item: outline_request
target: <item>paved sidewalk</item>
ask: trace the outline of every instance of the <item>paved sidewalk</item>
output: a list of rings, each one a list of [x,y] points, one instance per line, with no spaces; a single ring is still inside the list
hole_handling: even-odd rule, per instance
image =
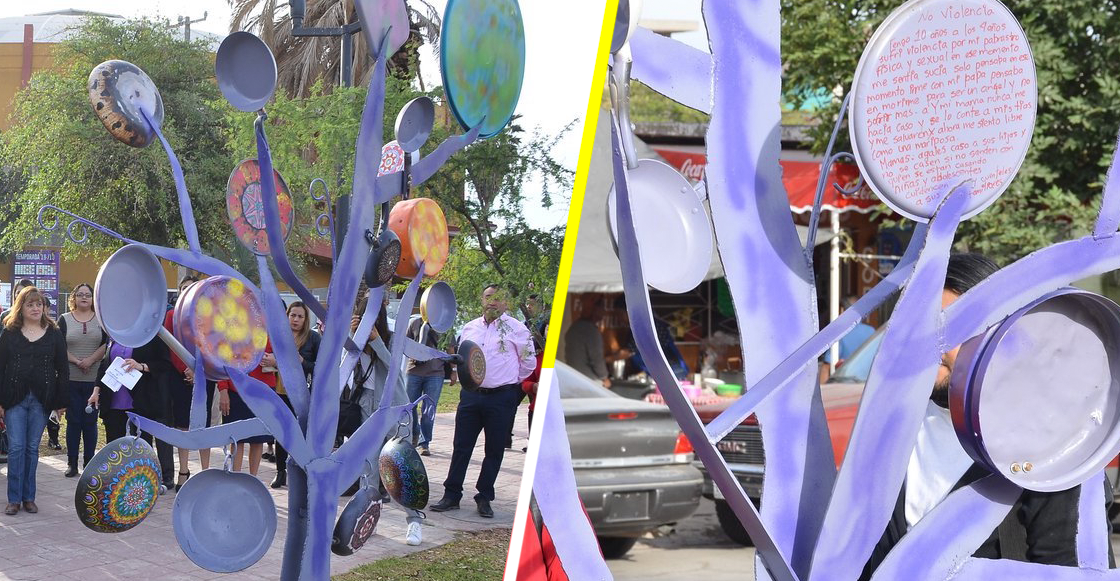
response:
[[[276,536],[267,554],[259,562],[244,571],[232,574],[214,573],[197,567],[181,552],[172,530],[171,517],[174,493],[161,497],[152,513],[140,525],[124,533],[110,534],[89,531],[77,518],[74,502],[76,479],[63,477],[66,467],[65,455],[41,458],[37,478],[38,514],[0,515],[0,581],[50,580],[138,580],[155,579],[166,581],[211,579],[238,580],[278,579],[287,527],[287,489],[272,490],[279,516]],[[450,542],[458,531],[474,531],[495,528],[511,528],[525,456],[520,449],[527,445],[527,406],[522,405],[515,420],[513,450],[507,450],[496,486],[495,518],[485,520],[477,514],[471,496],[483,455],[481,434],[467,474],[465,496],[460,510],[443,513],[426,512],[422,543],[418,548],[405,545],[405,515],[394,502],[385,507],[374,535],[364,547],[349,557],[332,556],[331,575],[345,572],[360,565],[386,557],[403,555]],[[450,460],[454,413],[437,414],[431,456],[423,458],[432,486],[430,503],[438,501],[443,493],[442,485]],[[267,484],[275,474],[274,464],[262,462],[259,478]],[[200,471],[197,454],[192,454],[191,473]],[[220,466],[220,450],[214,450],[212,458]],[[6,479],[7,469],[3,463],[0,472]],[[7,482],[0,478],[0,495]],[[339,500],[340,510],[350,498]]]

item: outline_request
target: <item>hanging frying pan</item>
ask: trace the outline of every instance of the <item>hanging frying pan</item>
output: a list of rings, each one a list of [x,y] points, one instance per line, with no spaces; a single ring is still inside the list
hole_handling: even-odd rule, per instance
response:
[[[409,441],[399,436],[387,440],[379,455],[379,469],[381,480],[392,499],[405,507],[420,510],[426,507],[429,497],[429,483],[425,467],[419,455]]]
[[[641,159],[635,169],[628,170],[627,174],[637,236],[642,258],[642,266],[648,283],[656,289],[670,293],[683,293],[691,290],[704,280],[711,262],[713,247],[711,224],[701,199],[686,178],[669,165],[656,160]],[[613,243],[617,238],[616,194],[613,186],[608,195],[608,225]]]
[[[95,312],[103,328],[114,341],[128,347],[138,348],[144,345],[157,335],[165,317],[167,300],[167,284],[163,269],[158,258],[143,246],[131,244],[119,249],[102,264],[95,281],[94,300]]]
[[[162,124],[164,117],[163,103],[158,89],[145,72],[131,63],[119,60],[108,60],[96,66],[90,74],[88,82],[89,97],[95,113],[112,135],[121,142],[134,147],[145,147],[152,143],[155,137],[153,129],[140,112],[141,107],[156,124]]]
[[[173,529],[180,548],[193,563],[212,572],[227,573],[243,570],[260,560],[271,545],[276,532],[277,518],[275,504],[264,483],[248,473],[236,473],[221,469],[208,469],[190,478],[176,495],[173,514]]]
[[[269,251],[260,181],[260,168],[256,159],[248,159],[241,162],[232,172],[227,182],[226,197],[227,216],[239,242],[252,253],[261,256],[269,256]],[[286,240],[291,231],[294,218],[294,206],[286,183],[282,176],[274,169],[273,174],[280,214],[283,237]]]
[[[83,472],[75,491],[75,506],[80,520],[86,527],[98,532],[115,533],[129,530],[142,522],[155,506],[162,480],[158,458],[151,446],[136,436],[128,435],[107,443],[90,461]]]
[[[1078,289],[1068,288],[1050,292],[961,346],[950,379],[950,411],[961,444],[976,461],[1019,486],[1035,491],[1050,492],[1068,489],[1099,473],[1120,450],[1120,306],[1104,297]]]
[[[451,111],[464,129],[469,130],[481,124],[479,138],[488,138],[500,133],[510,121],[517,106],[525,71],[525,32],[520,9],[516,0],[449,0],[444,13],[440,44],[440,57],[443,85]]]
[[[396,233],[388,228],[383,228],[381,234],[375,238],[371,230],[366,229],[366,239],[371,245],[364,273],[365,282],[369,288],[376,288],[387,284],[392,278],[401,259],[401,242]]]
[[[457,307],[456,298],[453,290],[446,282],[438,281],[426,289],[422,295],[420,305],[420,313],[424,322],[428,323],[432,330],[438,333],[443,333],[451,329],[454,324],[457,313]]]
[[[401,255],[396,271],[397,275],[403,277],[414,277],[419,271],[419,265],[423,262],[426,276],[435,276],[445,265],[449,251],[449,240],[447,223],[440,205],[430,198],[415,198],[396,203],[389,216],[389,228],[396,233],[401,243]]]
[[[228,379],[225,369],[230,368],[247,373],[256,368],[263,356],[268,337],[264,319],[264,310],[258,297],[240,281],[227,276],[213,276],[190,286],[177,300],[173,317],[174,334],[178,340],[197,349],[202,359],[207,378],[216,381]]]
[[[459,380],[463,387],[469,390],[479,390],[486,374],[486,365],[485,356],[481,348],[474,342],[467,340],[462,340],[458,346],[456,367]]]
[[[331,551],[335,554],[342,556],[347,556],[352,554],[363,546],[374,533],[382,511],[382,501],[381,494],[377,487],[370,485],[368,474],[362,474],[362,486],[347,504],[338,517],[332,539]]]
[[[403,170],[405,161],[405,152],[397,141],[391,141],[383,145],[381,160],[378,171],[378,177],[384,176],[394,172]]]
[[[277,82],[277,65],[272,52],[262,40],[249,32],[240,31],[229,34],[222,42],[217,52],[215,63],[215,73],[220,90],[228,102],[240,111],[253,112],[263,109],[274,93]]]
[[[424,95],[410,101],[401,109],[396,119],[395,128],[395,137],[400,147],[406,152],[413,152],[419,150],[429,138],[434,124],[435,109],[432,100]]]
[[[355,0],[354,4],[360,21],[362,25],[362,31],[371,55],[376,58],[384,36],[388,33],[387,57],[394,54],[407,42],[410,31],[410,26],[406,6],[404,0]]]
[[[619,0],[617,10],[610,51],[612,54],[619,52],[622,48],[626,44],[636,28],[641,11],[641,0]]]

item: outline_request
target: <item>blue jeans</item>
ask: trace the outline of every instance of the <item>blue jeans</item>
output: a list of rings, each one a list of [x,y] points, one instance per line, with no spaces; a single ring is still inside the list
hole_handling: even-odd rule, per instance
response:
[[[432,406],[438,404],[445,378],[441,375],[435,376],[423,376],[408,374],[406,390],[409,401],[414,401],[422,395],[428,395],[432,401]],[[434,417],[427,415],[422,415],[419,421],[420,431],[420,442],[425,447],[430,447],[434,422]],[[416,416],[421,411],[418,406],[414,412],[414,425],[416,422]]]
[[[66,413],[68,425],[67,426],[66,441],[68,456],[68,465],[78,467],[78,449],[84,443],[83,463],[79,466],[84,468],[96,453],[98,432],[97,419],[97,409],[90,413],[84,412],[95,385],[95,382],[85,382],[69,381],[69,388],[70,392],[69,405]]]
[[[34,396],[29,394],[22,402],[6,410],[4,415],[9,443],[7,494],[9,503],[19,503],[25,501],[34,501],[36,496],[36,487],[35,480],[39,454],[39,446],[47,421],[48,413]]]

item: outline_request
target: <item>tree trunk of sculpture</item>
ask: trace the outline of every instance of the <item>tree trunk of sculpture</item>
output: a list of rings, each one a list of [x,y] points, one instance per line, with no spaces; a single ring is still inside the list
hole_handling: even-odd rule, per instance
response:
[[[281,572],[281,581],[298,581],[300,577],[300,566],[304,559],[304,549],[306,545],[308,526],[307,479],[306,472],[289,457],[288,464],[288,526]]]

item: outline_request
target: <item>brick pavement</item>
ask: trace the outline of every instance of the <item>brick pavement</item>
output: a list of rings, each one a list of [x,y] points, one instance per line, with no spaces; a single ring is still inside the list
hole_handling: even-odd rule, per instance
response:
[[[278,513],[278,530],[268,553],[254,566],[234,574],[214,573],[197,567],[179,549],[172,528],[173,491],[161,498],[151,514],[139,526],[120,534],[94,533],[79,522],[74,507],[75,479],[63,477],[66,466],[65,455],[41,458],[37,478],[38,514],[0,515],[0,581],[58,580],[147,580],[175,581],[220,579],[232,581],[278,579],[287,527],[287,489],[272,490]],[[527,407],[522,405],[515,422],[513,450],[507,450],[496,488],[495,518],[485,520],[476,513],[471,497],[483,455],[481,434],[467,474],[465,496],[460,510],[443,513],[428,512],[423,529],[423,543],[418,547],[406,546],[404,513],[392,502],[383,511],[375,535],[362,549],[347,557],[332,556],[331,575],[346,572],[360,565],[386,557],[403,555],[450,542],[457,532],[511,527],[525,456],[520,449],[527,445]],[[430,500],[435,503],[442,495],[442,485],[450,460],[454,413],[437,414],[432,455],[423,459],[433,486]],[[258,477],[267,484],[276,472],[273,464],[263,461]],[[196,473],[201,469],[196,454],[191,458],[191,472]],[[214,450],[212,460],[220,463],[220,450]],[[7,469],[3,463],[0,472],[6,479]],[[339,502],[340,510],[349,499],[343,497]],[[7,483],[0,478],[0,495]]]

